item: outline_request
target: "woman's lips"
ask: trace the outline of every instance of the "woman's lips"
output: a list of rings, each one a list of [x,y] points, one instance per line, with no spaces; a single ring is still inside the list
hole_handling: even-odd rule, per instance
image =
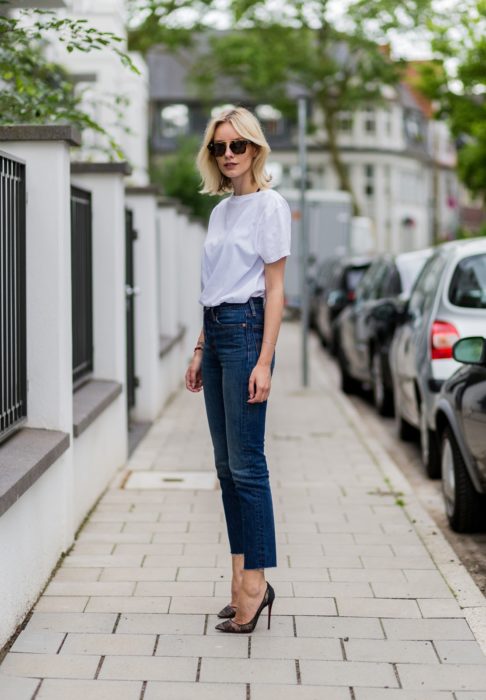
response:
[[[238,165],[235,163],[227,163],[223,166],[226,168],[230,168],[230,169],[235,167]]]

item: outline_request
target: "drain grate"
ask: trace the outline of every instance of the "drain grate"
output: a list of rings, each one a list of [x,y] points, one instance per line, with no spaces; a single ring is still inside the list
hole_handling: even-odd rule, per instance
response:
[[[192,490],[196,489],[213,490],[217,487],[217,478],[215,472],[199,471],[157,471],[153,470],[149,471],[131,471],[121,488],[128,489],[185,489]]]

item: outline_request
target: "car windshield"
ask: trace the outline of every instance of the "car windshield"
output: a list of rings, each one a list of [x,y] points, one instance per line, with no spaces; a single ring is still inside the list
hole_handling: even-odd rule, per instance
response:
[[[345,278],[346,289],[349,291],[354,291],[364,274],[368,267],[352,268],[347,268]]]
[[[457,265],[453,275],[449,289],[449,301],[456,306],[472,308],[486,308],[486,254],[480,254],[463,259]]]
[[[396,264],[400,274],[402,289],[402,296],[408,297],[414,283],[431,253],[428,253],[423,256],[398,256],[396,259]]]

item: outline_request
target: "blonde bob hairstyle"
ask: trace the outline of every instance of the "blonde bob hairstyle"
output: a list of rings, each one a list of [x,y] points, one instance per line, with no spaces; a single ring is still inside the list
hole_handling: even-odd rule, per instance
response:
[[[213,140],[216,129],[220,124],[230,123],[242,138],[252,142],[257,151],[252,163],[252,173],[253,179],[260,189],[268,188],[271,177],[265,173],[265,162],[271,150],[264,136],[260,123],[255,115],[244,107],[237,107],[225,110],[211,119],[207,125],[203,141],[197,157],[196,163],[202,178],[201,194],[219,195],[233,191],[232,180],[220,171],[216,159],[208,150],[208,144]]]

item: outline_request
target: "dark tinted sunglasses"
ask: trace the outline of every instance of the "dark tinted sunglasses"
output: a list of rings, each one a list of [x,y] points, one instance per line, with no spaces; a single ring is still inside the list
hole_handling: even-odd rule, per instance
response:
[[[234,155],[238,155],[246,153],[246,147],[252,143],[252,142],[248,140],[239,139],[229,142],[230,149]],[[216,157],[220,157],[224,155],[226,151],[226,142],[223,141],[219,142],[215,142],[211,141],[207,147],[211,154]]]

